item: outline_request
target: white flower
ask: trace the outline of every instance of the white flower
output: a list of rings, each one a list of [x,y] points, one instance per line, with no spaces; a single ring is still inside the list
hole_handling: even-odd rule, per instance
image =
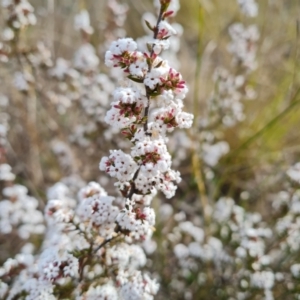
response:
[[[174,252],[177,258],[180,259],[184,259],[188,257],[189,255],[189,250],[185,245],[180,243],[181,244],[177,244],[174,248]]]
[[[58,248],[54,246],[46,249],[43,251],[39,260],[39,271],[42,276],[42,278],[46,278],[47,280],[52,281],[57,280],[60,276],[67,277],[76,277],[80,274],[78,272],[79,268],[79,264],[78,259],[73,256],[72,254],[68,253],[66,249],[63,252],[57,253]]]
[[[176,30],[166,21],[161,21],[158,26],[158,33],[157,38],[160,39],[161,39],[172,36],[177,34]]]
[[[90,25],[90,19],[88,11],[84,10],[83,9],[80,13],[75,16],[74,23],[75,30],[82,30],[88,34],[92,34],[94,30],[93,29]]]
[[[299,277],[300,273],[300,264],[293,264],[290,268],[290,270],[293,276],[297,278]]]
[[[118,40],[113,42],[110,47],[108,51],[112,53],[112,55],[120,55],[128,51],[134,51],[137,49],[137,45],[135,41],[131,38],[121,38],[123,39],[118,39]]]
[[[74,67],[85,72],[87,72],[95,70],[98,66],[99,62],[99,58],[97,56],[94,48],[91,44],[87,43],[80,46],[80,47],[76,52],[74,56]]]
[[[140,239],[144,240],[151,237],[153,231],[154,219],[154,211],[150,208],[145,209],[141,212],[136,213],[136,212],[130,210],[124,209],[120,212],[116,219],[117,223],[122,229],[130,232],[130,236],[136,240],[140,240]]]
[[[159,58],[157,58],[153,65],[154,65],[150,72],[147,73],[144,80],[144,84],[150,88],[151,89],[155,89],[156,86],[162,84],[162,82],[161,78],[166,77],[169,71],[169,67],[166,61],[162,61],[162,64],[158,67],[156,67],[161,61]]]
[[[7,27],[3,30],[2,35],[2,37],[4,41],[9,41],[13,39],[15,35],[13,30],[9,27]]]
[[[240,23],[235,23],[229,27],[229,33],[231,37],[232,41],[228,46],[228,51],[233,54],[236,62],[241,63],[246,67],[252,70],[256,68],[256,51],[257,47],[256,44],[259,38],[259,33],[258,29],[256,25],[251,25],[247,27]]]
[[[51,69],[50,68],[49,75],[55,77],[59,79],[63,79],[66,74],[68,74],[68,73],[70,66],[69,62],[62,58],[57,58],[55,67]]]
[[[33,82],[34,80],[34,79],[31,74],[30,74],[27,72],[21,73],[23,72],[16,72],[14,76],[14,84],[16,88],[20,91],[28,91],[29,89],[29,83]]]
[[[174,128],[178,127],[181,128],[190,128],[192,125],[193,119],[193,115],[182,111],[182,107],[181,102],[177,103],[175,101],[171,101],[169,105],[165,107],[158,109],[153,113],[151,117],[152,117],[154,122],[157,123],[166,130],[170,132],[174,130]]]
[[[150,88],[151,90],[155,89],[157,85],[161,85],[162,82],[160,76],[161,78],[162,73],[156,68],[155,68],[150,71],[152,72],[147,73],[144,80],[144,84]]]
[[[119,212],[119,208],[113,205],[114,197],[107,196],[100,193],[96,189],[89,190],[88,187],[83,189],[81,193],[86,196],[82,198],[81,202],[77,208],[77,214],[84,223],[88,226],[89,230],[93,230],[94,234],[96,231],[101,237],[106,238],[104,239],[113,237],[115,230],[115,221],[117,216]],[[95,183],[92,184],[95,185]]]
[[[152,300],[154,299],[153,295],[157,293],[159,286],[155,280],[151,280],[149,276],[145,274],[144,276],[140,271],[136,271],[132,273],[123,272],[118,275],[118,281],[121,283],[120,292],[122,299],[127,300],[137,300],[141,299],[148,300]]]
[[[146,73],[148,69],[148,65],[144,56],[139,56],[134,63],[130,64],[129,69],[129,71],[132,76],[139,77],[143,77]]]
[[[203,158],[206,164],[207,164],[210,166],[215,166],[218,162],[222,156],[223,156],[229,152],[229,147],[228,143],[224,141],[221,141],[217,143],[212,145],[211,145],[207,143],[203,143],[202,145],[203,153]]]
[[[120,181],[129,181],[133,178],[134,174],[136,171],[138,166],[137,165],[130,155],[124,153],[123,151],[119,150],[111,150],[110,152],[110,156],[108,157],[104,157],[101,159],[100,166],[100,170],[105,170],[111,177],[115,177]]]
[[[258,6],[255,0],[238,0],[238,3],[243,14],[244,13],[246,16],[251,17],[256,17],[258,14]]]
[[[263,289],[272,289],[274,285],[275,281],[275,276],[273,272],[271,271],[263,271],[259,272],[255,272],[255,273],[251,275],[251,284],[254,288],[255,287]]]
[[[13,181],[15,179],[15,175],[11,172],[12,169],[10,165],[6,164],[0,164],[0,182],[1,180],[4,181]]]
[[[85,300],[107,300],[105,299],[113,300],[117,300],[119,299],[117,291],[112,282],[108,282],[108,283],[101,285],[99,285],[95,287],[91,285],[90,286],[84,297]]]
[[[293,180],[299,183],[300,183],[300,163],[296,163],[296,164],[288,169],[287,172],[286,172],[289,177]]]
[[[5,283],[1,281],[0,282],[0,297],[3,298],[4,298],[4,297],[9,289],[8,285]]]
[[[170,41],[168,40],[162,40],[154,39],[156,40],[149,41],[149,43],[148,44],[153,46],[153,49],[154,53],[158,55],[159,54],[164,50],[167,50],[170,46]]]

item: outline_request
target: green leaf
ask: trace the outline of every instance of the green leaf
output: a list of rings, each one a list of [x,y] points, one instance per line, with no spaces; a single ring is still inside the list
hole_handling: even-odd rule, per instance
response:
[[[156,68],[158,68],[162,65],[163,61],[162,59],[155,67]]]
[[[143,83],[144,79],[142,78],[138,78],[131,75],[128,75],[128,78],[133,81],[139,83]]]
[[[151,23],[146,20],[144,20],[146,24],[147,27],[152,31],[156,30],[155,29],[155,26],[153,26],[150,24]]]

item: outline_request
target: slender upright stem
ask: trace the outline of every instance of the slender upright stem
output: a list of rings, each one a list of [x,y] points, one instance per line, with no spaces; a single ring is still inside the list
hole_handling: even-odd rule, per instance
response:
[[[209,236],[209,230],[210,216],[208,212],[209,202],[205,185],[205,180],[203,174],[203,169],[201,157],[199,155],[198,147],[194,144],[192,151],[192,163],[194,176],[200,196],[201,205],[204,221],[204,225],[206,236]],[[202,55],[202,46],[203,24],[203,9],[201,5],[199,5],[199,39],[197,51],[197,61],[195,73],[194,91],[193,100],[193,108],[195,119],[194,126],[193,139],[194,143],[201,143],[195,136],[195,132],[197,131],[198,124],[197,123],[197,119],[199,111],[199,83],[201,71]]]
[[[145,87],[147,100],[147,105],[144,112],[145,121],[144,126],[144,130],[145,134],[147,134],[148,128],[148,118],[150,106],[150,99],[151,97],[147,88],[148,87]],[[154,31],[153,38],[156,39],[159,31],[159,25],[162,20],[164,12],[164,10],[162,6],[161,6],[157,21]],[[151,63],[150,63],[148,68],[148,72],[150,72],[152,68],[152,60],[154,52],[154,46],[152,45],[151,51],[150,53]]]
[[[148,129],[148,120],[150,108],[150,101],[151,95],[150,97],[149,89],[145,86],[146,95],[147,101],[147,106],[145,107],[144,114],[145,122],[143,126],[144,131],[146,135],[150,135],[151,134],[147,133]],[[156,25],[154,29],[154,31],[153,38],[156,39],[159,31],[159,25],[163,18],[164,10],[163,6],[161,6]],[[136,189],[135,182],[140,170],[140,166],[137,171],[136,171],[132,180],[130,191],[128,193],[126,197],[129,199],[131,199]],[[151,62],[149,65],[148,69],[148,73],[151,71],[152,67],[152,60],[154,53],[154,48],[153,44],[151,50],[150,54]]]

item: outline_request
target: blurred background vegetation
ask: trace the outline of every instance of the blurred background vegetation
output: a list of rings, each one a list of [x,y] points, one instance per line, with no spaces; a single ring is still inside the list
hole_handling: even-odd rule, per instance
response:
[[[298,0],[259,0],[259,17],[249,20],[241,15],[235,0],[190,0],[181,2],[181,8],[175,20],[185,28],[181,40],[181,49],[178,55],[181,63],[181,71],[191,90],[185,102],[186,110],[195,114],[195,119],[205,117],[207,110],[207,101],[214,88],[212,77],[216,67],[222,65],[233,73],[237,71],[227,50],[229,40],[228,29],[231,24],[238,22],[245,24],[256,24],[260,31],[260,36],[257,57],[258,67],[250,76],[249,82],[258,95],[255,100],[245,102],[245,120],[230,128],[218,128],[221,138],[229,143],[230,150],[213,169],[215,175],[213,180],[204,182],[210,201],[215,201],[221,196],[230,196],[247,209],[260,211],[264,215],[268,215],[269,197],[282,189],[282,180],[285,176],[284,171],[292,164],[300,159],[300,78],[299,74],[300,58],[300,6]],[[72,107],[63,115],[59,115],[42,93],[54,85],[42,73],[38,75],[40,89],[35,94],[35,106],[33,110],[25,96],[15,90],[12,86],[13,73],[18,69],[18,61],[13,61],[0,68],[0,92],[9,96],[11,103],[9,110],[11,116],[9,138],[10,144],[7,158],[17,176],[17,181],[28,187],[31,193],[41,199],[41,208],[45,202],[45,190],[70,172],[60,168],[57,158],[51,150],[51,140],[58,138],[67,142],[72,126],[87,120],[79,108]],[[51,49],[54,60],[59,57],[71,60],[81,41],[80,35],[74,29],[74,16],[83,8],[88,10],[95,31],[91,38],[91,42],[99,51],[100,69],[105,70],[103,49],[99,47],[105,40],[105,29],[109,18],[105,1],[35,0],[31,1],[35,8],[38,19],[38,26],[30,27],[19,39],[25,48],[41,39]],[[99,125],[98,131],[89,137],[93,142],[89,147],[83,148],[70,144],[74,158],[74,168],[71,172],[79,174],[85,181],[96,180],[101,176],[98,166],[101,157],[106,154],[112,145],[102,139],[103,128]],[[189,155],[179,168],[184,178],[176,197],[168,201],[173,206],[175,211],[196,212],[201,215],[202,209],[192,161]],[[152,1],[122,0],[129,5],[128,16],[125,25],[127,36],[136,38],[145,34],[140,20],[144,12],[154,12]],[[167,287],[172,278],[171,257],[166,257],[164,252],[157,251],[153,259],[153,271],[164,275],[159,299],[169,299]],[[164,239],[159,223],[155,235],[159,250]],[[196,149],[200,141],[198,127],[191,132]],[[5,11],[0,8],[0,27],[3,27]],[[245,190],[251,197],[245,201],[241,195]],[[166,200],[156,200],[156,209]],[[205,165],[200,162],[201,173],[205,174]],[[200,299],[201,291],[197,291],[193,299]]]
[[[233,70],[230,57],[226,49],[229,39],[227,32],[229,26],[234,22],[253,23],[258,24],[261,34],[258,52],[258,68],[251,76],[251,83],[258,95],[257,100],[246,102],[246,121],[225,131],[225,140],[229,142],[232,151],[222,161],[220,168],[220,178],[224,183],[229,175],[231,184],[238,188],[245,177],[249,177],[258,169],[263,170],[281,161],[288,163],[287,158],[294,161],[295,156],[299,155],[299,107],[298,103],[299,99],[299,20],[300,10],[299,3],[294,0],[262,0],[259,4],[259,16],[253,20],[242,18],[235,0],[221,1],[193,0],[195,1],[182,1],[180,13],[176,17],[176,21],[184,27],[181,50],[179,54],[183,76],[189,84],[190,90],[186,103],[188,110],[192,110],[195,115],[200,117],[205,114],[206,101],[213,89],[212,74],[216,66],[220,65]],[[104,33],[102,29],[107,21],[107,12],[105,8],[105,1],[50,1],[32,1],[38,17],[38,26],[30,27],[23,38],[26,43],[42,40],[52,48],[54,58],[61,57],[72,59],[75,50],[81,43],[80,35],[74,29],[74,17],[83,7],[89,11],[95,30],[91,42],[97,49],[104,39]],[[55,165],[46,150],[49,136],[54,136],[68,130],[67,126],[52,126],[45,120],[52,115],[47,103],[38,100],[37,114],[38,132],[37,142],[40,149],[40,159],[46,178],[40,178],[39,187],[57,181],[60,175],[56,173]],[[153,11],[152,1],[124,1],[130,7],[125,25],[128,36],[135,38],[145,34],[141,25],[141,17],[145,11]],[[22,124],[24,116],[19,114],[11,132],[12,148],[25,165],[27,161],[28,155],[24,140],[29,133]],[[1,89],[5,95],[6,91],[17,106],[24,105],[24,100],[10,88],[11,78],[9,72],[14,72],[17,66],[1,67]],[[77,117],[71,110],[59,122],[66,122]],[[95,178],[97,169],[85,175],[87,180]],[[24,174],[21,178],[25,181],[33,179]],[[4,23],[4,12],[1,8],[0,17]],[[79,172],[85,174],[82,164]],[[101,57],[101,68],[103,68],[103,57]],[[102,155],[99,148],[98,159]],[[196,77],[196,68],[200,69]],[[193,92],[197,86],[197,95]],[[264,181],[259,180],[261,186]],[[47,85],[48,81],[41,84]]]

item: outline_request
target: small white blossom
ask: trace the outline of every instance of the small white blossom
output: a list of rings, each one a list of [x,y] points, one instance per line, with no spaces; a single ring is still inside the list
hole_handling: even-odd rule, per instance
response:
[[[137,169],[137,165],[130,155],[124,153],[123,151],[119,150],[111,150],[110,152],[110,156],[108,157],[104,157],[101,159],[100,166],[100,170],[103,170],[107,172],[111,177],[115,177],[120,181],[128,181],[132,179]]]
[[[289,168],[287,172],[286,172],[289,177],[296,182],[300,183],[300,163],[296,163],[295,165]]]
[[[76,30],[81,30],[88,34],[92,34],[94,30],[91,26],[90,23],[90,19],[88,11],[84,10],[83,9],[80,13],[75,16],[74,22],[74,26]]]
[[[242,13],[249,17],[256,17],[258,14],[258,6],[255,0],[238,0],[238,3],[240,7]]]

